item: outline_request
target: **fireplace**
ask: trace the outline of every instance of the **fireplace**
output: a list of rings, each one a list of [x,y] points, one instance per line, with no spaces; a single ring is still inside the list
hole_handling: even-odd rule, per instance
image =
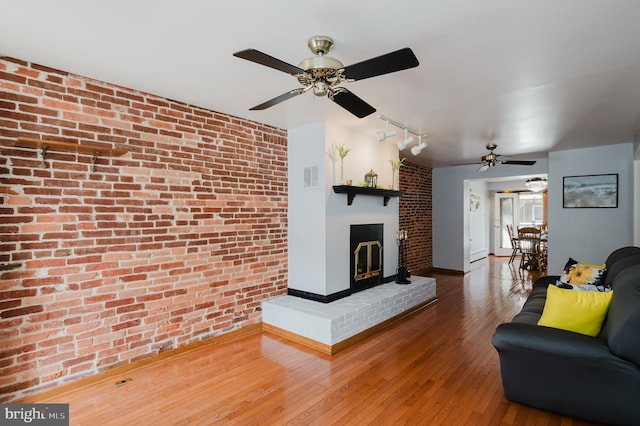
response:
[[[359,224],[350,226],[350,288],[352,292],[360,291],[383,283],[383,224]]]

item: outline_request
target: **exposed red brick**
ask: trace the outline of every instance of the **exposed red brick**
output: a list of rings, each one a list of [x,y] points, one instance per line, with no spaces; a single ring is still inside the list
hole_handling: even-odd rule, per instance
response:
[[[225,332],[259,321],[261,299],[286,293],[287,230],[287,172],[286,131],[11,58],[1,58],[0,130],[6,143],[0,168],[7,190],[0,213],[0,260],[13,267],[1,270],[0,309],[3,316],[3,368],[12,368],[9,379],[19,385],[0,389],[0,399],[15,399],[30,393],[39,383],[58,384],[68,376],[112,367],[194,341],[214,332]],[[123,147],[130,152],[122,157],[98,157],[94,173],[90,155],[49,151],[44,166],[38,150],[10,148],[10,143],[20,136]],[[36,365],[47,366],[33,382],[25,382],[19,371],[38,375]],[[44,344],[43,350],[19,342]],[[227,280],[232,267],[234,280]]]
[[[0,71],[0,80],[10,81],[22,84],[26,83],[27,79],[26,77],[19,75]]]
[[[145,303],[137,303],[139,304],[126,305],[116,309],[117,314],[119,314],[140,310],[145,308]]]
[[[73,359],[66,361],[63,362],[62,365],[65,369],[72,366],[94,360],[95,358],[95,354],[90,354],[92,355],[86,355],[86,356]]]
[[[44,307],[41,305],[37,305],[35,306],[31,306],[14,309],[4,310],[6,311],[0,311],[0,318],[5,319],[3,318],[8,318],[20,316],[27,315],[43,311]]]
[[[125,305],[129,305],[135,302],[133,298],[125,298],[127,299],[122,299],[113,301],[109,301],[105,303],[105,307],[108,308],[121,306]]]
[[[39,379],[31,379],[29,380],[16,382],[8,386],[0,387],[0,397],[12,394],[16,392],[34,387],[39,383]],[[3,397],[3,402],[10,401],[10,399],[4,399]]]
[[[405,162],[400,169],[399,178],[400,189],[406,193],[399,200],[399,228],[408,231],[407,268],[411,273],[418,275],[425,275],[433,269],[432,248],[432,214],[431,195],[432,169]]]
[[[124,329],[136,326],[140,324],[142,320],[134,320],[132,321],[128,321],[121,323],[115,325],[111,327],[111,330],[115,332]]]

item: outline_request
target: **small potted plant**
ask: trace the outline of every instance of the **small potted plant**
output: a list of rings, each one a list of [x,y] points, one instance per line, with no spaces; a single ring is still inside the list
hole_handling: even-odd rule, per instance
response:
[[[399,174],[398,172],[401,166],[403,165],[406,158],[401,158],[403,159],[389,159],[389,163],[391,164],[393,173],[393,183],[392,188],[395,190],[399,190]]]
[[[347,147],[343,144],[339,145],[335,145],[335,149],[340,157],[341,164],[340,162],[340,182],[343,186],[345,184],[344,175],[344,170],[343,166],[344,164],[344,159],[348,154],[351,150],[351,149]]]

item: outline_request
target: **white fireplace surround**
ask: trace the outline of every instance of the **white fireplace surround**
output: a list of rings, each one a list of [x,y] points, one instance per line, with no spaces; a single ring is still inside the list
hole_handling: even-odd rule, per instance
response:
[[[344,179],[351,179],[357,186],[371,168],[378,173],[378,184],[393,185],[393,170],[388,160],[398,159],[398,151],[395,145],[376,142],[375,138],[366,138],[361,135],[348,135],[327,127],[325,122],[292,129],[288,130],[288,240],[288,288],[299,294],[310,293],[316,296],[329,296],[339,293],[348,293],[351,285],[350,266],[350,237],[351,225],[364,224],[383,224],[383,279],[395,276],[398,262],[398,248],[396,239],[399,223],[399,198],[391,198],[385,207],[383,196],[358,195],[349,206],[346,194],[336,194],[331,187],[340,184],[340,160],[332,157],[330,153],[334,144],[346,144],[351,150],[344,163]],[[411,285],[400,285],[391,281],[328,303],[324,303],[290,295],[279,297],[263,302],[263,328],[298,341],[325,352],[331,353],[370,334],[406,313],[431,302],[436,299],[436,284],[433,278],[413,277]],[[317,185],[310,185],[315,181],[315,170],[318,170]]]
[[[397,148],[390,144],[379,143],[373,138],[366,138],[356,135],[344,135],[333,129],[328,129],[325,122],[288,130],[288,168],[289,172],[288,215],[289,242],[288,281],[289,289],[326,296],[350,289],[350,225],[356,224],[382,223],[384,228],[383,277],[391,277],[396,273],[398,249],[395,238],[398,228],[399,207],[397,198],[391,198],[385,207],[382,197],[359,195],[354,199],[352,205],[347,205],[347,195],[333,193],[332,185],[340,183],[340,158],[335,163],[329,154],[334,143],[347,145],[351,150],[344,162],[345,179],[352,179],[354,186],[360,183],[371,168],[379,174],[378,180],[380,184],[392,185],[393,173],[388,160],[398,156]],[[305,170],[316,166],[319,171],[317,187],[305,186]]]

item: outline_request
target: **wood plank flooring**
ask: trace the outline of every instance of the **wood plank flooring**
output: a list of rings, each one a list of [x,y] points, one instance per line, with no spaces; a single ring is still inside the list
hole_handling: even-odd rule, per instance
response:
[[[502,392],[498,356],[490,341],[496,326],[511,319],[522,305],[537,273],[521,270],[507,263],[508,258],[491,258],[474,263],[474,271],[463,276],[433,274],[437,281],[438,301],[361,342],[330,357],[273,335],[260,331],[217,345],[200,348],[129,371],[126,376],[134,380],[117,388],[113,377],[99,378],[90,386],[63,393],[53,392],[29,397],[25,402],[69,403],[71,425],[207,425],[212,424],[255,425],[585,425],[592,424],[506,401]]]

